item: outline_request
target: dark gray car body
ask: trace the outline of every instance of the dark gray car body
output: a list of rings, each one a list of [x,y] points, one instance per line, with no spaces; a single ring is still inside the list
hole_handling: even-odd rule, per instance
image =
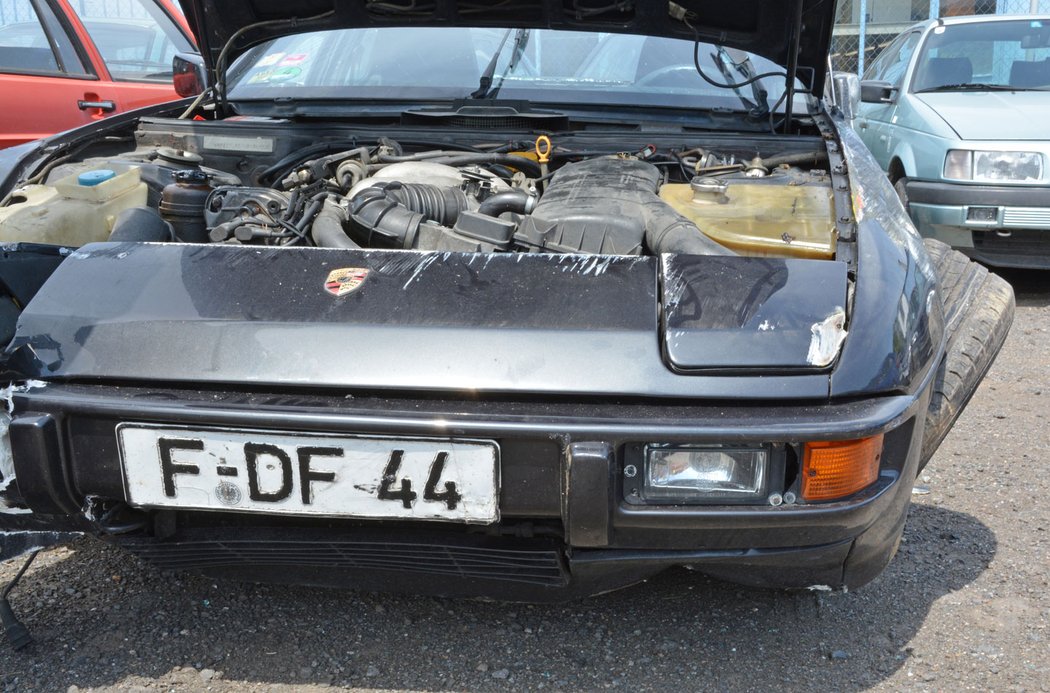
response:
[[[694,566],[711,574],[766,587],[859,586],[874,578],[893,556],[902,532],[914,477],[924,463],[923,427],[948,338],[935,270],[887,180],[853,133],[814,100],[803,133],[767,138],[788,151],[826,150],[838,232],[834,260],[666,255],[656,257],[384,251],[331,248],[245,248],[206,244],[98,243],[71,250],[11,245],[0,260],[0,280],[18,305],[4,359],[11,388],[11,467],[0,516],[5,559],[80,532],[126,545],[162,567],[197,569],[218,576],[535,600],[580,596],[628,584],[672,565]],[[266,516],[129,507],[115,431],[127,422],[178,427],[496,441],[500,456],[499,522],[481,528],[447,523]],[[647,505],[632,495],[630,470],[651,444],[753,443],[769,447],[778,476],[767,503]],[[207,134],[280,135],[267,164],[326,135],[362,136],[366,128],[338,123],[178,122],[157,109],[68,133],[7,156],[0,178],[8,188],[53,157],[107,134],[133,133],[137,147],[159,143],[199,152]],[[810,70],[799,79],[819,94],[832,8],[802,1],[745,3],[724,16],[724,41]],[[798,452],[808,440],[854,440],[881,434],[885,439],[877,480],[857,493],[827,503],[781,502],[797,485]],[[219,5],[187,2],[211,66],[235,26],[272,20],[240,48],[288,28],[277,6],[223,3],[220,22],[207,22]],[[609,30],[680,34],[684,31],[646,3]],[[367,268],[369,277],[359,290],[336,299],[323,291],[322,278],[333,267]],[[810,355],[819,325],[842,312],[843,345],[822,361]],[[544,12],[499,17],[522,26],[588,25],[546,4]],[[620,132],[617,147],[675,146],[682,134]],[[205,164],[230,171],[235,155],[205,151]],[[579,147],[598,146],[607,134],[572,134]],[[341,4],[324,19],[358,17],[356,6]],[[453,6],[440,4],[431,19],[456,23]],[[397,129],[406,140],[427,134],[414,126]]]

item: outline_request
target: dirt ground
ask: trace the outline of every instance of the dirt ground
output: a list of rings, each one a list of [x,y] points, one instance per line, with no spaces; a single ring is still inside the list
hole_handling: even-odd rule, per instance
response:
[[[38,642],[19,654],[0,642],[0,689],[11,691],[114,690],[318,690],[329,687],[380,690],[626,689],[785,690],[1050,690],[1050,420],[1050,272],[1007,273],[1017,290],[1018,308],[1013,330],[993,369],[919,482],[901,551],[885,573],[868,586],[851,593],[787,593],[741,589],[676,569],[637,587],[565,606],[528,606],[215,582],[199,577],[157,572],[129,555],[89,540],[41,554],[11,599]],[[9,580],[21,562],[0,565],[0,580]]]

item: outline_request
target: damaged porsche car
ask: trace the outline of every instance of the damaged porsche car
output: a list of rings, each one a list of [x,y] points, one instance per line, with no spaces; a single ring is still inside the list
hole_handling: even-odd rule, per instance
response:
[[[0,455],[0,545],[6,560],[85,534],[125,547],[155,566],[225,578],[541,601],[579,597],[626,586],[674,565],[756,586],[854,588],[877,577],[897,551],[915,479],[966,404],[1000,348],[1013,318],[1013,295],[1007,283],[939,243],[921,241],[880,169],[837,113],[820,101],[835,4],[825,0],[600,2],[358,1],[182,0],[204,55],[177,57],[176,82],[186,100],[124,115],[4,153],[0,163],[0,300],[6,406]]]

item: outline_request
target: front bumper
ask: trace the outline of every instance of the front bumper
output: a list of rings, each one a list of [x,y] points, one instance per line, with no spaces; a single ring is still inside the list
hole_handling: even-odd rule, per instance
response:
[[[198,569],[211,575],[452,594],[480,594],[507,599],[545,600],[584,595],[626,585],[673,565],[685,565],[740,582],[781,587],[860,585],[877,575],[892,556],[902,530],[919,451],[926,396],[896,396],[830,404],[786,402],[747,406],[411,400],[366,396],[283,395],[62,385],[52,385],[16,395],[11,436],[18,490],[39,523],[70,524],[122,544],[163,567]],[[478,437],[498,440],[501,452],[500,523],[482,528],[429,522],[360,521],[122,508],[124,494],[114,428],[125,421],[356,434]],[[875,484],[843,501],[810,505],[638,506],[623,501],[623,459],[629,446],[641,442],[693,443],[766,442],[792,445],[809,440],[855,438],[885,432],[881,473]]]
[[[909,181],[907,188],[910,214],[922,236],[938,239],[974,258],[991,265],[1011,267],[1050,268],[1050,187],[997,186],[918,181]],[[989,211],[989,219],[970,219],[971,208],[982,208]]]

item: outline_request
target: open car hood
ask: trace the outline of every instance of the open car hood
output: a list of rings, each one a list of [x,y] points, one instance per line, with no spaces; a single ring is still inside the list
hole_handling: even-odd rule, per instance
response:
[[[287,34],[330,29],[393,26],[441,26],[539,28],[620,33],[700,40],[758,54],[788,68],[797,55],[798,77],[814,95],[821,93],[836,4],[831,0],[737,0],[728,4],[722,0],[629,0],[614,4],[603,0],[564,0],[557,2],[538,0],[426,0],[418,1],[341,0],[303,0],[299,3],[275,0],[180,0],[209,68],[213,69],[223,46],[238,33],[228,59],[259,43]]]

